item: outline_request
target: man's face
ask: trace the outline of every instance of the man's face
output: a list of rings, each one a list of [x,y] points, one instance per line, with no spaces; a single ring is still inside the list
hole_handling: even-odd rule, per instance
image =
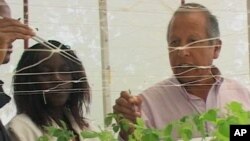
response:
[[[5,7],[1,7],[0,14],[0,16],[5,17],[11,18],[11,15],[10,10],[8,6],[3,6]],[[10,56],[12,52],[12,42],[11,42],[8,47],[8,51],[6,53],[5,57],[3,61],[3,64],[5,64],[9,62],[10,60]]]
[[[212,65],[213,59],[217,58],[220,50],[220,45],[213,45],[212,41],[207,41],[197,42],[208,38],[207,33],[207,26],[206,17],[204,13],[200,12],[181,12],[176,14],[173,18],[170,24],[168,37],[169,55],[170,64],[172,68],[174,74],[178,79],[182,83],[192,82],[200,79],[206,75],[211,75],[211,69],[202,69],[196,67],[202,66],[206,66],[208,67]],[[182,47],[186,45],[187,46],[178,50],[178,47]]]

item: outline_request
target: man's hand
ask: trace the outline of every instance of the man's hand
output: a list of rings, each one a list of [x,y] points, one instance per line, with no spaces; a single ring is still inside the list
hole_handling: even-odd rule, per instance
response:
[[[120,114],[127,119],[132,122],[135,123],[137,117],[141,117],[141,105],[142,101],[139,96],[132,96],[129,92],[125,91],[123,91],[120,93],[120,97],[116,100],[116,104],[113,107],[114,113]],[[132,133],[133,131],[133,127],[130,127],[129,131],[122,131],[120,132],[120,136],[125,140],[129,139],[128,138],[128,135]]]
[[[122,91],[120,94],[120,96],[117,100],[116,98],[116,103],[113,107],[114,113],[122,114],[124,117],[131,121],[135,123],[137,117],[141,117],[141,104],[142,102],[139,96],[133,96],[126,91]]]
[[[3,60],[8,49],[8,48],[11,44],[11,43],[17,39],[28,39],[35,35],[35,34],[32,29],[27,26],[28,25],[23,24],[17,20],[9,18],[2,18],[1,16],[0,21],[0,62],[1,64]]]

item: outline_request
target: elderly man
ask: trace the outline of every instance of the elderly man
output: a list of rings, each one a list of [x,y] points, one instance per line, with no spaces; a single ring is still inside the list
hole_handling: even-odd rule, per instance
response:
[[[193,3],[188,3],[179,7],[175,12],[169,23],[168,28],[167,37],[170,63],[174,76],[170,78],[158,83],[147,89],[137,96],[132,96],[127,92],[121,92],[121,96],[116,101],[116,103],[113,108],[115,113],[122,113],[128,120],[135,121],[136,117],[142,117],[145,121],[148,127],[153,128],[162,129],[169,123],[185,116],[204,112],[212,108],[216,108],[223,109],[226,104],[232,101],[239,101],[248,111],[250,108],[250,94],[247,89],[235,81],[222,77],[218,68],[213,65],[213,60],[218,58],[220,53],[222,43],[220,39],[219,25],[215,16],[205,7],[199,4]],[[126,140],[127,133],[121,131],[121,136]],[[139,108],[133,108],[133,106],[137,106]]]
[[[0,17],[1,15],[0,22],[0,64],[4,64],[8,63],[10,59],[10,55],[12,52],[12,42],[16,40],[17,39],[28,39],[34,35],[34,32],[28,26],[21,23],[17,20],[12,19],[10,18],[11,16],[10,9],[9,7],[4,0],[0,0]],[[10,97],[4,93],[3,89],[2,88],[3,83],[0,79],[0,107],[1,109],[4,105],[10,101]],[[0,141],[9,141],[9,139],[7,135],[4,127],[0,120]]]

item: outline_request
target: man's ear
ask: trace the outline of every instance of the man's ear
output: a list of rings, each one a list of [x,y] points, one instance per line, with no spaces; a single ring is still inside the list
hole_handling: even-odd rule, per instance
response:
[[[214,59],[217,59],[219,56],[221,50],[222,42],[220,39],[216,39],[215,41],[214,48]]]

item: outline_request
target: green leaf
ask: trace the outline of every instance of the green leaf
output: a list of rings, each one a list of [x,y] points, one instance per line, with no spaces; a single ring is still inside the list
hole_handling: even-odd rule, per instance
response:
[[[113,125],[113,131],[116,133],[119,131],[120,127],[119,125],[115,125],[114,127]]]
[[[203,120],[212,122],[216,122],[217,116],[217,110],[215,109],[210,109],[210,110],[203,114],[201,117]]]
[[[57,130],[59,129],[52,126],[48,126],[50,127],[45,127],[45,130],[49,132],[47,133],[51,135]]]
[[[168,136],[164,138],[164,141],[174,141],[171,136]]]
[[[186,122],[186,121],[188,117],[189,116],[185,116],[181,118],[180,121],[181,122]]]
[[[226,137],[229,137],[229,126],[228,122],[224,120],[220,120],[219,122],[218,120],[217,127],[218,133]]]
[[[130,121],[128,121],[128,120],[123,118],[123,119],[120,120],[120,125],[121,129],[127,132],[129,131],[130,125],[129,127]]]
[[[98,133],[97,133],[93,131],[86,131],[88,130],[84,131],[81,133],[81,136],[84,138],[94,138],[98,137]]]
[[[141,118],[136,118],[136,124],[141,127],[144,128],[145,127],[145,123],[143,119]]]
[[[114,134],[113,136],[112,132],[105,130],[107,131],[102,131],[102,132],[98,134],[100,140],[103,141],[115,141]]]
[[[55,131],[54,129],[52,135],[56,137],[59,137],[64,135],[62,130],[60,129],[56,129]]]
[[[185,128],[181,129],[181,136],[184,141],[189,141],[192,137],[192,130],[188,128]]]
[[[165,127],[163,132],[164,136],[171,136],[173,128],[173,126],[174,125],[170,124]]]
[[[67,137],[61,136],[57,138],[57,141],[69,141],[69,139]]]
[[[137,141],[135,138],[134,139],[132,135],[129,135],[128,140],[129,141]]]
[[[206,132],[205,127],[205,123],[203,119],[198,116],[194,116],[193,118],[193,122],[195,123],[197,130],[201,133],[202,137],[205,137],[206,133],[204,132]]]
[[[130,138],[134,138],[136,140],[141,140],[142,136],[143,135],[142,130],[140,130],[136,129],[135,131],[134,129],[133,135],[132,137],[132,134]]]
[[[232,101],[234,102],[229,103],[227,106],[232,112],[236,112],[236,113],[240,111],[244,111],[242,107],[242,104],[238,102]]]
[[[144,134],[142,137],[142,141],[159,141],[159,136],[155,133],[151,132],[151,133]]]
[[[38,141],[49,141],[49,137],[45,135],[40,137],[39,136]]]
[[[105,125],[106,127],[111,125],[113,118],[112,116],[108,116],[107,118],[106,116],[104,123],[105,121]]]
[[[228,118],[227,116],[226,123],[227,121],[229,125],[234,124],[239,124],[239,118],[234,116],[229,116]]]

